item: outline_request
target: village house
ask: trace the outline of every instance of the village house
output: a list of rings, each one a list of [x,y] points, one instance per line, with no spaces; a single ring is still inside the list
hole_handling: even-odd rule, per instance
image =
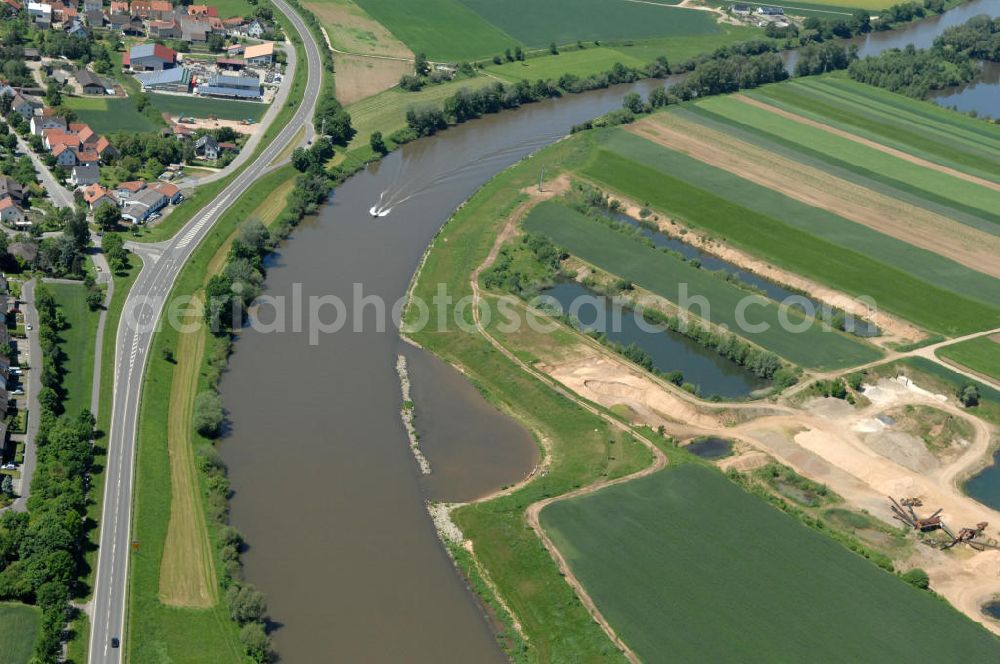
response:
[[[93,28],[103,28],[107,23],[107,18],[102,10],[91,10],[84,12],[84,15],[87,25]]]
[[[245,36],[257,39],[261,38],[266,34],[272,31],[269,25],[255,18],[246,24],[242,31]]]
[[[24,212],[15,202],[11,197],[0,199],[0,222],[12,226],[19,226],[26,225],[26,218]]]
[[[166,0],[133,0],[130,4],[130,14],[146,20],[155,19],[161,19],[166,15],[172,12],[173,8],[172,4]]]
[[[265,66],[271,64],[274,58],[274,42],[266,42],[261,44],[251,45],[246,46],[244,53],[244,59],[248,64],[260,66]]]
[[[94,183],[83,188],[82,192],[84,201],[90,210],[95,210],[98,206],[106,204],[117,207],[117,203],[114,198],[104,187],[97,183]]]
[[[77,149],[69,143],[59,143],[50,151],[55,159],[56,165],[68,168],[74,166],[78,163],[77,158]]]
[[[220,148],[218,143],[214,137],[210,135],[204,135],[197,139],[194,146],[196,155],[206,160],[213,161],[219,158]]]
[[[24,48],[23,53],[25,60],[34,61],[39,61],[41,57],[40,52],[38,48],[31,47],[29,48]]]
[[[159,182],[153,185],[153,188],[167,198],[169,204],[174,205],[178,204],[183,201],[183,196],[178,186],[171,183],[163,182]]]
[[[47,107],[42,110],[41,114],[33,115],[29,122],[30,132],[35,135],[42,136],[45,129],[56,129],[67,130],[67,123],[65,117],[57,115],[55,109]]]
[[[73,167],[70,177],[70,182],[76,187],[84,186],[99,182],[100,176],[99,166],[95,163],[86,163],[84,164],[79,164]]]
[[[148,22],[148,33],[150,37],[162,39],[179,39],[182,35],[181,27],[175,19],[167,20],[156,20]]]
[[[83,12],[96,11],[101,11],[103,7],[103,3],[102,0],[83,0],[82,6]]]
[[[29,2],[27,7],[29,16],[33,22],[41,28],[46,29],[50,28],[52,23],[52,5],[33,2]]]
[[[19,93],[15,93],[13,97],[11,107],[13,111],[18,113],[28,121],[34,116],[35,109],[39,107],[40,103],[26,97]]]
[[[113,0],[110,4],[110,13],[113,15],[117,15],[122,14],[129,15],[130,11],[129,2],[125,1]]]
[[[24,194],[23,189],[20,183],[9,176],[4,175],[0,177],[0,199],[7,198],[12,198],[18,205],[23,205],[24,199]]]
[[[143,36],[146,32],[141,18],[125,14],[112,14],[109,20],[111,29],[119,31],[124,35],[137,36]],[[127,60],[128,53],[124,56]],[[128,63],[123,63],[126,67]]]

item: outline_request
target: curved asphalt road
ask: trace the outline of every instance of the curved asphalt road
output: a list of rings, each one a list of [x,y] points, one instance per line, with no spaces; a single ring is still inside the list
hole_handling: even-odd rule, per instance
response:
[[[306,53],[307,79],[306,90],[295,115],[270,145],[212,201],[169,241],[144,256],[144,265],[127,299],[117,334],[113,402],[95,589],[92,603],[89,660],[91,664],[119,663],[127,646],[123,635],[126,610],[127,580],[130,546],[130,527],[137,421],[143,373],[154,330],[178,273],[199,243],[229,206],[260,177],[269,170],[268,166],[293,139],[303,125],[309,126],[321,88],[322,66],[319,47],[304,22],[284,0],[273,0],[274,4],[288,19],[303,40]],[[110,644],[113,637],[121,637],[121,648],[113,649]]]

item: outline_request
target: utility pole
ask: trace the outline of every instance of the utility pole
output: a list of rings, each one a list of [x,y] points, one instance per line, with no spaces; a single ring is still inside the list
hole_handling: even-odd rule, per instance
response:
[[[541,171],[540,171],[538,183],[537,187],[539,192],[542,192],[543,190],[542,184],[544,176],[544,167],[542,167]]]

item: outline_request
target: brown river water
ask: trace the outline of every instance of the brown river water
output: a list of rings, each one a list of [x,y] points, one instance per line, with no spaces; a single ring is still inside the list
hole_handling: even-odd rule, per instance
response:
[[[531,435],[491,406],[461,374],[434,357],[401,341],[391,323],[377,331],[372,306],[363,313],[363,332],[354,332],[352,318],[339,333],[322,335],[311,345],[308,330],[266,334],[249,328],[241,332],[220,389],[233,427],[221,449],[233,480],[232,521],[249,542],[244,557],[246,578],[267,594],[275,647],[284,662],[493,662],[505,660],[483,611],[449,561],[423,505],[426,500],[465,501],[524,478],[538,460]],[[497,172],[566,134],[572,125],[616,108],[628,90],[649,91],[652,81],[548,101],[465,124],[407,146],[340,186],[315,219],[303,224],[270,261],[265,291],[272,296],[336,295],[351,304],[355,284],[391,305],[402,297],[430,239],[454,210]],[[394,363],[401,352],[408,357],[421,446],[435,472],[423,477],[411,453],[399,413],[402,398]],[[368,212],[383,194],[396,203],[388,216],[373,220]],[[996,10],[1000,0],[982,0],[954,11],[967,15]],[[892,34],[892,45],[899,43],[905,31]]]

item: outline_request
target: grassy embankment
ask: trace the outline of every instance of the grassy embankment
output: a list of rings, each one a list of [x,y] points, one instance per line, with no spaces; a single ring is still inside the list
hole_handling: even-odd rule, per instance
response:
[[[129,595],[129,632],[143,637],[128,639],[130,660],[143,661],[165,653],[176,662],[243,661],[243,649],[225,603],[218,601],[217,575],[210,570],[224,567],[214,544],[219,531],[204,502],[206,479],[195,467],[194,456],[199,448],[213,445],[195,432],[189,415],[196,394],[208,387],[209,362],[217,359],[219,342],[209,338],[205,329],[183,334],[167,325],[154,338],[143,385],[136,470],[133,537],[142,544],[131,560]],[[180,273],[170,297],[199,292],[213,272],[221,268],[232,237],[241,223],[254,216],[270,222],[281,212],[280,192],[287,196],[294,173],[287,165],[260,181],[223,215]],[[164,602],[187,598],[209,586],[210,605],[199,608],[169,606]],[[164,348],[173,352],[176,364],[164,359]],[[180,546],[166,548],[171,540]]]
[[[1000,325],[1000,311],[995,307],[999,294],[988,304],[990,293],[1000,293],[1000,282],[943,258],[844,219],[832,213],[796,202],[778,193],[616,129],[600,139],[602,148],[580,173],[691,226],[782,267],[851,294],[872,296],[879,306],[932,331],[953,335]],[[918,302],[912,294],[922,293]]]
[[[838,661],[869,662],[947,659],[989,660],[1000,655],[1000,640],[929,593],[913,587],[740,489],[718,472],[701,464],[673,464],[662,472],[595,493],[552,504],[541,512],[542,523],[610,622],[644,661],[690,661]],[[628,543],[613,548],[608,542]]]
[[[6,664],[27,664],[31,657],[41,618],[41,611],[35,607],[17,603],[6,603],[0,603],[0,660]]]
[[[726,328],[798,365],[816,369],[833,369],[865,364],[882,356],[878,350],[841,332],[824,331],[819,322],[798,333],[789,332],[780,324],[778,303],[761,298],[747,317],[749,323],[766,323],[767,329],[759,332],[746,330],[739,323],[740,303],[750,297],[751,293],[709,272],[698,268],[676,257],[646,245],[568,207],[554,202],[543,202],[533,209],[523,224],[526,230],[547,236],[558,246],[606,272],[619,276],[675,303],[682,302],[678,284],[686,284],[688,298],[708,301],[710,308],[707,312],[698,304],[691,305],[690,312]],[[802,315],[790,313],[789,319],[793,325],[803,321]]]
[[[512,653],[516,661],[620,661],[620,655],[577,600],[539,540],[525,525],[524,509],[546,496],[555,496],[602,479],[626,475],[651,463],[650,453],[633,440],[558,394],[508,361],[481,336],[454,329],[447,331],[424,330],[414,334],[415,339],[438,355],[461,366],[489,400],[521,422],[548,445],[549,469],[512,494],[456,510],[453,517],[475,546],[476,557],[519,619],[529,643]],[[429,301],[439,283],[445,283],[456,301],[471,293],[467,275],[485,258],[501,225],[519,201],[511,193],[533,182],[542,164],[554,170],[583,156],[578,143],[564,142],[497,176],[455,214],[436,239],[415,288],[415,295]],[[467,551],[460,549],[453,551],[477,591],[503,616]],[[509,621],[502,642],[516,642]]]
[[[63,405],[67,414],[74,417],[80,412],[91,407],[91,399],[97,325],[99,316],[98,312],[90,310],[86,302],[86,289],[82,284],[50,283],[45,286],[51,291],[69,326],[59,333],[63,340],[62,349],[66,355],[62,385],[65,395]]]

